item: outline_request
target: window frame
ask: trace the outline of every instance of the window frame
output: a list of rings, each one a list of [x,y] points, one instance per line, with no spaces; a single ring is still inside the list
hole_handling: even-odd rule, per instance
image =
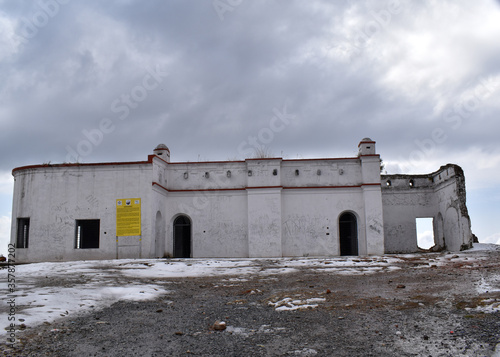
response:
[[[18,217],[17,220],[16,244],[16,248],[23,249],[27,249],[29,246],[29,238],[30,218],[28,217]]]
[[[100,219],[75,219],[75,240],[74,249],[100,249]],[[82,237],[83,234],[86,237]]]

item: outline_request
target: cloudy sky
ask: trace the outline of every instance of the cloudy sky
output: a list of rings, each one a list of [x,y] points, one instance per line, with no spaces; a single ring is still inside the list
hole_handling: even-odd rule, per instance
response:
[[[172,161],[189,161],[242,159],[252,156],[257,148],[288,159],[301,158],[355,156],[359,140],[367,136],[375,140],[388,173],[430,173],[448,162],[462,165],[466,175],[468,205],[473,230],[482,242],[500,242],[500,120],[500,2],[492,0],[394,1],[372,1],[208,0],[190,1],[0,0],[0,237],[2,249],[9,234],[13,184],[11,169],[30,164],[72,162],[132,161],[145,159],[160,142],[170,147]]]

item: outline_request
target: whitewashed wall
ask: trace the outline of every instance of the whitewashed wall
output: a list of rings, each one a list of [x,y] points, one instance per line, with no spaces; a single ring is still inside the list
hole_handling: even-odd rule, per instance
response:
[[[470,247],[472,243],[472,235],[470,225],[470,221],[465,203],[465,184],[462,170],[457,165],[447,165],[434,173],[427,175],[385,175],[381,176],[382,192],[382,199],[384,214],[385,240],[385,253],[409,253],[418,251],[416,229],[416,218],[434,218],[434,224],[435,250],[445,249],[452,251],[458,251],[466,246]],[[409,184],[411,179],[413,183],[413,188]],[[386,185],[389,180],[391,185]]]
[[[16,241],[16,217],[30,217],[29,249],[18,249],[18,262],[77,260],[82,259],[142,258],[173,256],[173,221],[180,215],[186,215],[191,221],[191,257],[247,257],[324,256],[339,255],[339,216],[345,212],[353,212],[357,221],[358,250],[360,255],[417,251],[415,217],[434,217],[436,245],[457,251],[471,242],[470,224],[465,203],[465,185],[462,172],[457,166],[449,165],[430,175],[380,175],[380,157],[375,152],[375,143],[368,139],[359,143],[359,157],[337,159],[285,160],[278,158],[251,159],[229,162],[171,163],[168,149],[164,147],[159,151],[164,156],[150,155],[146,162],[115,164],[82,164],[42,165],[15,169],[12,235],[12,242]],[[116,198],[142,198],[142,236],[116,238]],[[75,249],[75,223],[76,219],[100,219],[100,249]],[[410,179],[414,181],[414,187],[407,186]],[[391,180],[391,186],[386,186],[387,180]]]
[[[117,252],[122,257],[139,254],[138,248],[134,248],[132,253],[125,250],[118,251],[116,239],[116,198],[142,198],[142,237],[129,237],[127,244],[146,246],[150,245],[151,185],[151,164],[135,165],[114,165],[96,166],[86,165],[72,166],[66,165],[41,167],[14,172],[15,181],[14,190],[12,233],[11,241],[16,242],[17,217],[30,217],[29,249],[16,249],[16,258],[20,262],[61,261],[85,259],[112,259],[117,257]],[[75,249],[75,223],[76,219],[100,219],[100,238],[99,249]]]

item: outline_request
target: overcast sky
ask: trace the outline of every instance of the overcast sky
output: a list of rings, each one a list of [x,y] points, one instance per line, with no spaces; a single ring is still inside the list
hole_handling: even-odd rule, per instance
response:
[[[164,143],[170,148],[172,161],[196,161],[250,158],[258,146],[267,152],[287,159],[356,156],[358,142],[366,136],[373,139],[389,173],[429,173],[450,162],[462,165],[466,176],[468,205],[473,230],[482,242],[500,242],[500,117],[500,2],[491,0],[415,1],[308,1],[208,0],[190,1],[0,0],[0,241],[2,249],[9,234],[13,184],[11,169],[19,166],[44,163],[122,161],[145,160],[157,144]]]

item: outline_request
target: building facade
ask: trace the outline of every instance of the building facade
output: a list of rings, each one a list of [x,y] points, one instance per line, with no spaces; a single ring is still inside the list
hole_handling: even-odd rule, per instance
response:
[[[187,257],[289,257],[355,255],[374,255],[417,252],[416,218],[425,217],[433,218],[435,250],[445,249],[456,251],[472,246],[472,237],[465,199],[465,182],[462,170],[457,165],[448,165],[429,175],[380,175],[380,158],[371,139],[365,138],[359,144],[357,157],[290,160],[279,158],[259,158],[240,161],[192,162],[171,162],[169,149],[164,144],[158,145],[146,161],[110,163],[39,165],[19,167],[13,170],[14,186],[11,242],[16,244],[17,262],[59,261],[126,258]]]

